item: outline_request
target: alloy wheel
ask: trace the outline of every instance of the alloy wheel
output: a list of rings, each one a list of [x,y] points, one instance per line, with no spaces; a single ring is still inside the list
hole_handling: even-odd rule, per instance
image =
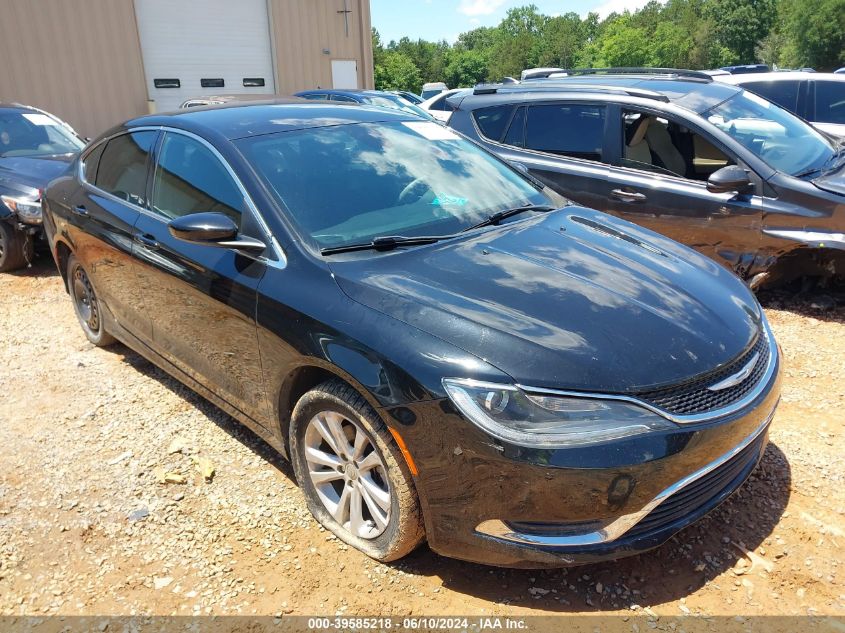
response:
[[[373,540],[382,534],[390,522],[392,498],[384,461],[373,441],[358,423],[335,411],[324,411],[317,414],[309,421],[304,438],[304,454],[310,480],[325,508],[338,524],[355,536]]]

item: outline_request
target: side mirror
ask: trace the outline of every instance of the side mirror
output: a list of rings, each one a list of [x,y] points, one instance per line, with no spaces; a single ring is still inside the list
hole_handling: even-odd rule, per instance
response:
[[[238,236],[238,226],[230,217],[224,214],[215,212],[196,213],[176,218],[168,224],[168,229],[173,237],[187,242],[257,252],[263,251],[266,247],[264,243],[256,239],[244,236]]]
[[[736,165],[729,165],[718,170],[711,175],[707,182],[707,190],[712,193],[745,193],[751,188],[752,184],[746,170]]]

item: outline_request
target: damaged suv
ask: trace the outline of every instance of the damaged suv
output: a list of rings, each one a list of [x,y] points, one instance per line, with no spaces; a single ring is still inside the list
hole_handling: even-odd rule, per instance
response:
[[[448,125],[476,140],[557,191],[577,202],[621,217],[661,233],[694,248],[734,271],[754,288],[804,276],[845,277],[845,146],[784,109],[739,87],[717,82],[702,72],[655,69],[604,69],[569,72],[570,76],[504,86],[479,86],[472,92],[450,98],[454,111]]]

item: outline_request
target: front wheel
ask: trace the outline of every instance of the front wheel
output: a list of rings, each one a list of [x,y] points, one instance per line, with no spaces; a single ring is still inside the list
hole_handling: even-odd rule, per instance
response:
[[[356,391],[344,383],[334,380],[322,384],[308,392],[297,403],[292,416],[290,430],[291,457],[297,479],[305,495],[309,509],[319,522],[342,540],[373,558],[383,562],[395,560],[409,553],[423,541],[424,533],[420,505],[409,469],[386,427],[376,413]]]
[[[4,221],[0,221],[0,273],[8,272],[22,268],[27,265],[27,259],[25,250],[27,246],[27,240],[25,236],[13,226]]]
[[[104,347],[112,344],[116,341],[105,329],[102,312],[101,304],[87,273],[74,255],[70,255],[67,264],[67,282],[77,318],[87,339],[95,346]]]

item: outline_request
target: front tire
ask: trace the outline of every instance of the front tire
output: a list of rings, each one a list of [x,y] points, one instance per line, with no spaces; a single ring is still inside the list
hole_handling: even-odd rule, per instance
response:
[[[419,501],[410,472],[390,433],[375,411],[353,388],[337,379],[322,384],[306,393],[295,406],[290,425],[290,443],[292,464],[310,510],[318,522],[341,539],[374,559],[384,562],[399,559],[414,550],[424,539],[424,531]]]
[[[75,312],[86,338],[94,345],[98,347],[104,347],[112,344],[116,341],[105,329],[102,307],[87,273],[74,255],[70,255],[67,264],[67,281]]]
[[[27,265],[27,260],[25,250],[27,243],[26,237],[19,231],[15,227],[4,221],[0,221],[0,273],[13,271],[22,268]]]

